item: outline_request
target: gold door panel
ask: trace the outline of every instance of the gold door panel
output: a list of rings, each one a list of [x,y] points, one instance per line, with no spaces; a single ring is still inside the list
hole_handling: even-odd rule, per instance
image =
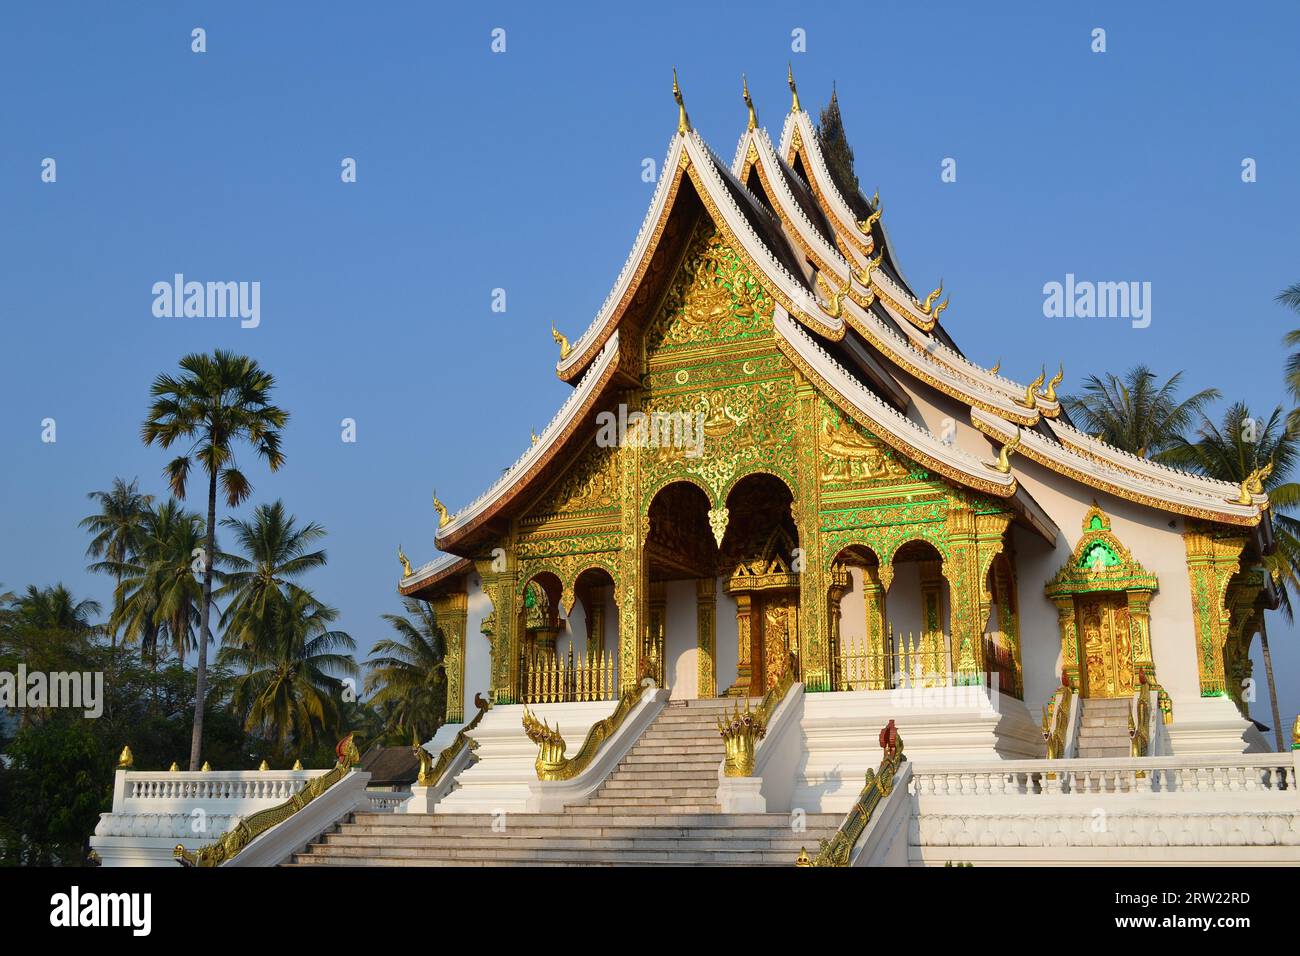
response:
[[[1082,660],[1083,696],[1093,698],[1117,698],[1131,696],[1136,690],[1127,602],[1125,594],[1106,593],[1077,598],[1078,630]]]

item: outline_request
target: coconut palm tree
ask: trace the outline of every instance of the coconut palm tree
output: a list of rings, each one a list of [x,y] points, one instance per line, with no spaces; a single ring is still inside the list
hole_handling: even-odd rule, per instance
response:
[[[227,518],[221,524],[231,529],[244,555],[226,555],[222,586],[215,596],[229,600],[221,619],[225,642],[240,645],[254,645],[272,622],[279,605],[297,595],[306,593],[295,580],[312,569],[324,566],[327,559],[325,550],[309,550],[312,544],[325,536],[325,528],[313,522],[300,526],[290,513],[278,499],[274,504],[257,506],[249,521]]]
[[[392,730],[414,730],[421,740],[428,740],[444,721],[446,712],[445,639],[434,612],[426,602],[406,598],[403,602],[407,615],[386,614],[382,616],[397,633],[397,637],[377,640],[367,663],[369,670],[364,688],[367,694],[373,693],[371,703],[386,710]]]
[[[122,567],[135,556],[144,537],[152,496],[140,492],[135,478],[129,484],[120,478],[115,478],[109,491],[92,491],[86,496],[99,506],[98,512],[82,519],[78,526],[94,535],[86,551],[87,557],[103,559],[90,565],[88,570],[114,575],[115,593],[121,588]],[[115,656],[117,641],[117,626],[110,621],[111,651],[110,662]]]
[[[153,402],[142,428],[143,443],[170,449],[173,445],[189,443],[187,450],[170,461],[164,471],[173,494],[184,499],[191,470],[196,461],[207,477],[206,539],[202,562],[202,597],[196,675],[196,698],[189,765],[192,771],[199,767],[207,686],[207,650],[210,633],[218,483],[228,507],[236,507],[251,495],[251,484],[236,464],[234,454],[236,442],[245,441],[274,472],[282,466],[281,431],[290,415],[269,402],[275,379],[251,358],[216,349],[211,355],[191,354],[181,359],[179,376],[160,374],[151,387]]]
[[[1079,426],[1109,444],[1137,455],[1163,461],[1165,451],[1178,444],[1179,438],[1190,429],[1207,404],[1221,397],[1217,389],[1205,389],[1180,402],[1177,395],[1183,372],[1177,372],[1161,385],[1151,368],[1141,364],[1127,371],[1122,378],[1110,372],[1103,377],[1093,375],[1086,378],[1082,394],[1062,396],[1062,405]]]
[[[123,566],[117,597],[113,624],[125,626],[124,642],[140,641],[142,659],[148,656],[152,664],[157,664],[157,646],[160,641],[171,646],[181,661],[196,646],[195,631],[201,610],[202,588],[196,572],[196,554],[201,553],[206,537],[201,516],[185,509],[175,498],[150,511],[146,536],[140,547],[138,559]],[[218,553],[215,561],[220,564],[224,556]]]
[[[337,727],[340,715],[341,677],[355,677],[359,670],[351,654],[356,644],[346,632],[329,628],[337,616],[337,611],[318,602],[309,593],[299,590],[273,605],[270,625],[253,644],[225,646],[218,655],[221,663],[244,672],[234,683],[232,706],[244,716],[246,730],[260,732],[274,742],[282,753],[314,744],[321,734]]]
[[[1294,515],[1300,502],[1300,485],[1293,481],[1293,471],[1300,458],[1300,434],[1285,425],[1282,406],[1275,408],[1266,420],[1255,418],[1244,403],[1238,402],[1229,407],[1218,425],[1203,416],[1195,441],[1184,439],[1171,448],[1167,457],[1170,463],[1239,485],[1255,470],[1271,462],[1271,472],[1263,482],[1270,501],[1276,548],[1273,554],[1264,558],[1265,569],[1273,578],[1281,599],[1280,609],[1288,623],[1294,619],[1293,598],[1300,584],[1300,519]],[[1261,619],[1261,654],[1264,662],[1278,750],[1282,749],[1282,729],[1265,620]]]

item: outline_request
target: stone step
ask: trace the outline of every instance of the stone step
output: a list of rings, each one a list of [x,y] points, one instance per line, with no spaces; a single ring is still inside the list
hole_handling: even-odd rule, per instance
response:
[[[630,768],[635,767],[648,769],[670,767],[679,767],[689,770],[711,767],[716,770],[721,758],[720,754],[716,759],[711,754],[683,755],[640,753],[632,751],[619,763],[618,768]]]
[[[717,765],[696,770],[673,770],[661,769],[621,768],[603,786],[615,789],[661,785],[666,781],[682,781],[692,786],[708,786],[711,782],[715,790],[718,782]]]
[[[530,850],[535,849],[564,850],[671,850],[678,848],[689,851],[780,852],[795,855],[808,844],[807,834],[787,836],[777,839],[759,837],[741,838],[726,835],[711,837],[589,836],[562,835],[531,838],[514,836],[402,837],[387,838],[382,843],[365,836],[346,834],[329,834],[319,846],[328,852],[341,851],[391,849],[437,853],[450,849]]]
[[[716,754],[720,760],[725,753],[725,749],[720,740],[717,744],[678,743],[674,744],[638,744],[631,753],[642,754],[695,755]]]
[[[449,847],[439,852],[432,861],[428,852],[419,848],[349,847],[313,848],[311,852],[294,855],[294,862],[333,860],[343,861],[345,865],[356,865],[361,861],[419,859],[426,865],[439,865],[448,860],[466,860],[493,861],[503,865],[536,862],[574,863],[579,865],[660,863],[669,864],[709,864],[719,863],[766,864],[792,866],[797,852],[757,850],[746,851],[661,849],[657,850],[579,850],[503,847],[499,849],[459,847]]]
[[[583,806],[598,812],[616,811],[621,812],[629,811],[637,808],[652,809],[661,814],[669,816],[677,814],[696,814],[714,812],[719,812],[720,806],[715,802],[698,802],[668,806],[661,799],[639,800],[627,800],[612,798],[595,798]]]
[[[490,824],[475,828],[431,826],[425,829],[376,827],[354,824],[322,835],[322,842],[356,842],[450,840],[485,839],[498,841],[519,839],[528,840],[556,838],[573,839],[595,839],[599,838],[673,840],[701,839],[705,840],[726,839],[779,841],[787,839],[805,844],[819,836],[829,835],[836,827],[839,819],[817,826],[810,826],[803,832],[796,833],[787,825],[766,825],[735,827],[724,827],[701,825],[685,826],[608,824],[602,817],[593,815],[561,825],[541,827],[516,827],[508,820],[505,830],[494,829]]]

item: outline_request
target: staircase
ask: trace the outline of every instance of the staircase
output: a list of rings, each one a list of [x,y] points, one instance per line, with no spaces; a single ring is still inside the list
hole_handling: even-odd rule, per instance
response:
[[[791,866],[803,846],[815,850],[819,839],[831,837],[841,820],[839,814],[807,814],[804,831],[793,832],[789,813],[722,814],[716,801],[718,769],[725,753],[716,725],[717,717],[736,704],[733,700],[708,699],[670,702],[597,791],[584,803],[554,814],[512,814],[500,818],[485,814],[433,814],[357,813],[293,858],[286,866],[332,865],[339,866],[750,865]]]
[[[1097,698],[1082,698],[1079,702],[1082,707],[1082,716],[1078,737],[1078,758],[1129,757],[1131,750],[1129,732],[1130,698],[1105,699]]]

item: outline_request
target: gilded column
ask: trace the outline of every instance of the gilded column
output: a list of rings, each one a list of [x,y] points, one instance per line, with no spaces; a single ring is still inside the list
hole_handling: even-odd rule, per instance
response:
[[[1009,648],[1014,668],[1015,684],[1010,690],[1014,695],[1023,699],[1023,674],[1019,626],[1017,582],[1013,555],[1003,554],[994,559],[994,583],[1000,630]]]
[[[515,598],[517,573],[514,559],[507,550],[497,557],[475,561],[475,567],[480,576],[482,589],[492,605],[492,610],[483,624],[483,632],[489,638],[491,650],[491,690],[493,701],[500,704],[514,703],[518,684],[518,660],[520,651],[519,616]]]
[[[958,686],[981,683],[983,622],[979,616],[983,588],[978,580],[979,556],[975,530],[975,514],[963,500],[952,500],[950,504],[946,522],[946,537],[949,553],[943,564],[943,572],[949,584],[951,608],[950,620],[951,636],[950,657]]]
[[[698,655],[697,696],[703,698],[717,696],[715,651],[716,629],[716,578],[710,577],[697,579],[697,635]]]
[[[820,470],[818,466],[821,397],[807,380],[797,374],[796,397],[796,440],[798,444],[796,485],[797,493],[792,504],[792,516],[798,529],[800,554],[795,569],[800,575],[799,631],[803,637],[803,678],[806,690],[812,692],[829,690],[831,686],[828,614],[828,556],[823,554],[821,535]]]
[[[750,695],[752,686],[752,616],[751,595],[745,592],[735,594],[738,637],[738,672],[736,681],[728,690],[728,696],[742,697]]]
[[[645,645],[642,649],[642,657],[650,662],[656,681],[662,686],[667,686],[665,629],[666,623],[666,595],[664,582],[651,582],[648,589],[647,630]]]
[[[591,588],[591,595],[588,600],[584,602],[588,632],[587,637],[586,655],[589,661],[593,661],[604,653],[605,627],[605,597],[603,588]]]
[[[640,678],[639,650],[646,634],[645,600],[648,581],[644,559],[644,545],[649,520],[643,509],[649,505],[642,502],[641,476],[642,458],[636,443],[626,442],[617,450],[620,457],[621,513],[621,549],[618,561],[619,572],[616,590],[619,618],[619,667],[621,692],[636,688]],[[640,408],[640,398],[638,390],[626,390],[619,396],[631,412]]]
[[[1198,668],[1202,696],[1221,696],[1227,692],[1227,678],[1224,667],[1224,650],[1230,622],[1230,609],[1227,605],[1228,581],[1238,569],[1247,540],[1244,536],[1216,531],[1210,527],[1189,522],[1184,536],[1193,610]]]
[[[1058,622],[1062,651],[1062,675],[1070,686],[1077,689],[1080,687],[1080,674],[1075,602],[1073,594],[1064,594],[1050,597],[1058,610]]]
[[[465,649],[467,622],[467,593],[451,593],[441,599],[437,619],[444,638],[444,671],[447,681],[446,704],[446,723],[461,723],[464,719],[464,683]]]

